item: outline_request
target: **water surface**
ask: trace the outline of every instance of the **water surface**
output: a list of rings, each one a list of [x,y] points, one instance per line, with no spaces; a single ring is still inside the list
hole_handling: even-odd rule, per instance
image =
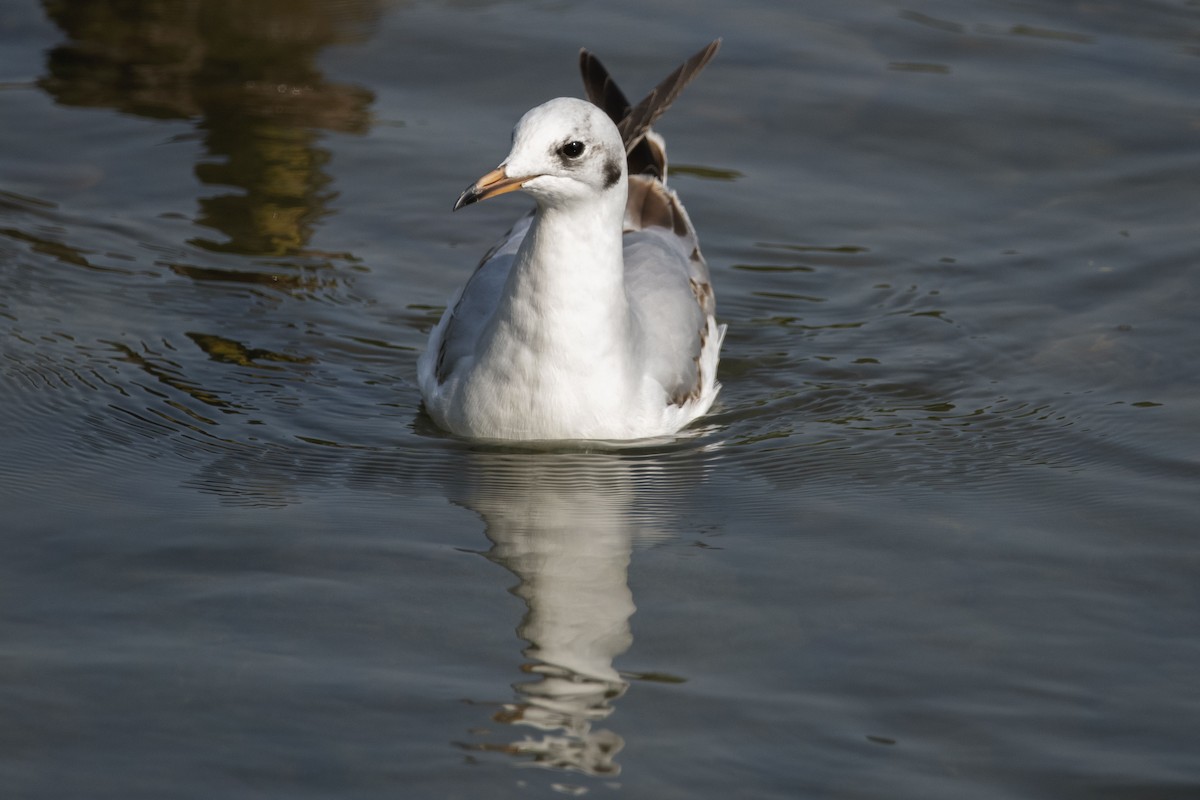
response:
[[[1198,582],[1200,208],[1200,9],[1194,2],[1118,4],[972,2],[679,4],[278,2],[45,2],[0,2],[0,476],[0,780],[10,797],[674,797],[1171,798],[1200,792]],[[715,413],[678,438],[620,449],[483,447],[438,432],[421,412],[414,363],[447,298],[528,201],[512,196],[450,214],[457,193],[504,156],[512,123],[528,108],[558,94],[578,95],[577,48],[592,48],[635,97],[717,34],[722,52],[663,120],[677,188],[698,228],[728,330]]]

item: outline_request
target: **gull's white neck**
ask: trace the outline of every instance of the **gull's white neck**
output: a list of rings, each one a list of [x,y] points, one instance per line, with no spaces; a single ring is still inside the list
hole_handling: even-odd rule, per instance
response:
[[[483,335],[476,368],[487,373],[490,398],[477,397],[496,413],[511,417],[512,424],[537,426],[547,438],[553,438],[555,426],[586,428],[590,419],[613,412],[609,406],[626,396],[630,383],[629,308],[625,292],[622,231],[626,192],[623,183],[587,201],[560,205],[540,204],[534,220],[522,243],[493,318]]]
[[[587,335],[603,337],[615,323],[623,321],[627,312],[622,247],[622,228],[624,200],[617,191],[609,191],[592,203],[576,203],[566,206],[541,206],[520,248],[506,288],[499,316],[506,317],[536,347],[559,345],[588,347],[602,342],[587,341]],[[583,335],[585,340],[576,342],[561,335],[568,331]]]

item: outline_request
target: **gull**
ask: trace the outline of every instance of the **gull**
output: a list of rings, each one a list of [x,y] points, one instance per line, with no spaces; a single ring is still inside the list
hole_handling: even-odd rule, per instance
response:
[[[453,210],[518,189],[533,197],[537,205],[486,254],[468,281],[450,301],[418,363],[419,384],[427,412],[438,426],[464,438],[505,440],[630,440],[671,435],[709,411],[719,390],[716,372],[726,325],[716,323],[714,293],[693,225],[675,192],[666,187],[667,166],[664,140],[649,128],[717,52],[718,39],[688,59],[635,106],[631,106],[599,60],[585,49],[579,55],[588,100],[558,97],[528,111],[516,125],[508,157],[462,192]]]

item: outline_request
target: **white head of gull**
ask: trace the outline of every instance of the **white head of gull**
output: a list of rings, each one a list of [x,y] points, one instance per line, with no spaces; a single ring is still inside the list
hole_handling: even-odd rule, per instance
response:
[[[580,60],[590,101],[559,97],[528,111],[517,124],[508,158],[464,191],[454,209],[519,189],[536,199],[536,211],[518,222],[484,258],[468,282],[450,302],[417,366],[426,410],[440,427],[464,437],[507,440],[627,440],[673,434],[710,409],[718,391],[716,368],[725,326],[716,324],[714,296],[693,227],[675,193],[666,188],[665,144],[649,127],[716,52],[715,41],[680,67],[632,109],[599,61],[585,50]]]

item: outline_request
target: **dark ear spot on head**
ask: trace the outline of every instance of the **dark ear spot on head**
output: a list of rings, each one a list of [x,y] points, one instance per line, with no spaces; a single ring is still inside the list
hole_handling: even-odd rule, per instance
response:
[[[619,162],[615,158],[611,158],[605,163],[604,170],[604,180],[605,178],[604,188],[607,189],[615,185],[619,180],[621,176],[621,167]]]

